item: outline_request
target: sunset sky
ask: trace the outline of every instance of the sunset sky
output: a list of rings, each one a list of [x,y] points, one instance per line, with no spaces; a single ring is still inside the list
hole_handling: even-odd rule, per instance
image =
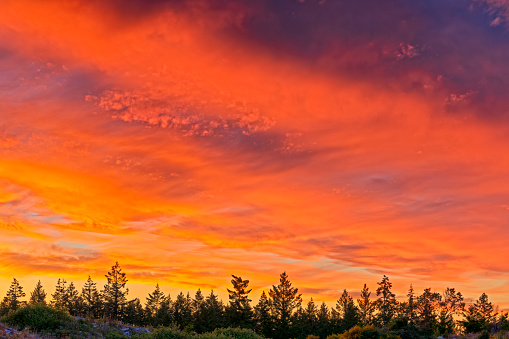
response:
[[[0,0],[0,298],[14,276],[29,292],[40,278],[50,294],[60,276],[80,286],[89,274],[102,285],[105,274],[117,260],[129,278],[130,298],[144,298],[158,282],[166,293],[214,289],[225,301],[232,273],[252,282],[254,301],[286,271],[306,300],[334,302],[345,288],[356,297],[365,282],[373,291],[384,274],[389,276],[399,297],[404,295],[411,282],[419,293],[428,286],[438,291],[453,286],[469,299],[486,292],[494,302],[508,309],[509,303],[509,0],[298,0],[195,0],[183,1],[109,0]]]

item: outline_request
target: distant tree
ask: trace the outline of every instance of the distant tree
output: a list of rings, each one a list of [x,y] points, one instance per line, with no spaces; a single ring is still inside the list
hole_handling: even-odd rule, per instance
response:
[[[5,297],[4,298],[0,306],[0,313],[3,315],[9,312],[18,309],[26,304],[26,302],[21,300],[23,298],[27,295],[23,291],[23,287],[19,284],[18,280],[14,278]]]
[[[315,334],[317,333],[318,317],[318,309],[312,298],[311,298],[309,302],[307,304],[305,310],[304,308],[305,316],[305,322],[306,330],[307,334]]]
[[[456,332],[456,323],[453,317],[460,314],[465,310],[465,304],[463,296],[460,292],[456,292],[454,288],[448,288],[443,293],[442,301],[440,303],[440,311],[437,318],[437,322],[435,326],[435,329],[437,333],[444,336],[445,335],[452,334]]]
[[[417,299],[418,312],[419,316],[419,321],[421,326],[427,328],[432,328],[435,323],[437,314],[436,313],[441,300],[441,294],[436,292],[431,292],[431,288],[426,288],[422,294]]]
[[[66,301],[65,307],[69,314],[73,316],[76,316],[83,313],[83,301],[78,291],[75,287],[73,282],[72,281],[65,291],[66,295],[65,299]]]
[[[83,308],[82,312],[84,316],[95,318],[100,318],[102,315],[102,299],[100,294],[97,289],[97,284],[92,280],[89,275],[88,278],[84,285],[82,289],[81,297],[83,302]]]
[[[477,301],[469,306],[468,311],[464,313],[465,320],[461,322],[464,328],[466,333],[475,333],[480,332],[484,330],[490,331],[496,319],[497,313],[492,303],[488,301],[488,297],[486,293],[482,293],[482,294]]]
[[[348,330],[358,324],[360,320],[357,307],[354,303],[353,299],[348,293],[346,289],[345,289],[340,297],[337,301],[336,306],[336,310],[339,316],[340,320],[340,325],[343,332]]]
[[[164,301],[165,297],[164,293],[160,289],[157,283],[154,292],[150,293],[146,299],[145,308],[146,315],[147,321],[153,325],[157,324],[156,316],[160,308],[163,301]]]
[[[331,331],[330,312],[325,302],[324,303],[323,301],[317,314],[317,326],[318,330],[317,333],[320,337],[321,338],[326,338],[329,333],[330,335]]]
[[[360,321],[366,325],[373,324],[374,313],[376,308],[376,302],[370,299],[371,292],[369,292],[369,289],[365,283],[361,292],[360,297],[357,301],[359,312],[359,317]]]
[[[135,297],[135,299],[129,301],[125,304],[123,312],[123,317],[122,319],[124,323],[126,323],[140,326],[146,324],[146,313],[139,299]]]
[[[203,294],[199,288],[192,302],[193,318],[193,329],[198,333],[202,333],[206,331],[208,319],[206,317],[206,303],[205,298]]]
[[[155,317],[155,321],[152,321],[158,326],[162,325],[165,326],[170,326],[173,322],[173,303],[170,295],[167,295],[161,302],[160,306]]]
[[[45,305],[46,303],[46,297],[47,295],[42,285],[40,279],[32,292],[31,293],[29,301],[29,304],[32,305],[40,304]]]
[[[255,330],[259,333],[263,334],[266,338],[271,338],[273,334],[273,324],[271,312],[272,305],[270,300],[266,295],[265,291],[263,291],[258,303],[254,308],[255,326]]]
[[[308,335],[307,328],[307,318],[305,310],[300,305],[292,314],[290,318],[291,319],[290,324],[290,332],[286,334],[291,338],[301,339],[305,339]]]
[[[186,297],[181,291],[177,296],[175,301],[173,304],[173,319],[178,327],[182,330],[188,327],[192,322],[192,303],[189,292]]]
[[[387,327],[389,323],[392,319],[394,315],[397,303],[395,298],[395,294],[391,292],[392,286],[388,277],[384,275],[381,282],[377,283],[379,286],[376,291],[378,298],[376,303],[378,314],[378,321],[383,327]]]
[[[57,284],[55,288],[55,292],[52,295],[51,305],[56,308],[58,309],[65,310],[67,306],[67,287],[66,285],[67,283],[65,279],[58,279],[58,280]]]
[[[205,332],[209,332],[215,330],[213,329],[219,328],[225,326],[224,317],[224,304],[212,290],[210,294],[206,297],[205,303],[205,307],[204,311],[205,317],[208,321],[205,325]]]
[[[290,327],[290,319],[294,310],[301,306],[302,300],[301,294],[298,294],[298,289],[293,287],[285,271],[280,276],[280,285],[273,285],[272,289],[269,291],[269,295],[272,301],[273,314],[275,319],[275,333],[274,338],[287,338]]]
[[[229,296],[229,304],[225,311],[230,326],[235,327],[248,328],[252,328],[253,324],[253,316],[252,309],[250,305],[251,300],[248,296],[252,289],[248,289],[249,280],[244,280],[240,277],[232,275],[233,279],[231,281],[234,289],[227,289]]]
[[[414,289],[412,284],[411,283],[407,294],[407,298],[406,306],[404,310],[404,314],[407,318],[410,323],[414,324],[417,318],[417,301],[415,297],[415,294]]]
[[[107,279],[107,283],[104,287],[102,293],[104,300],[104,308],[106,316],[112,319],[121,319],[121,311],[123,307],[126,302],[126,298],[128,294],[129,290],[125,288],[127,281],[126,274],[122,272],[120,266],[117,261],[113,267],[105,276]]]

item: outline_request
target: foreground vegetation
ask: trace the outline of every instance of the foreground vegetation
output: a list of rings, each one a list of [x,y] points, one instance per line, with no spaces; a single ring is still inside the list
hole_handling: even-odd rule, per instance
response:
[[[407,339],[446,337],[453,334],[472,334],[480,338],[504,338],[503,331],[509,331],[508,313],[498,313],[484,292],[475,303],[467,306],[461,293],[449,287],[441,294],[427,288],[417,296],[411,285],[405,300],[396,300],[389,278],[384,275],[373,295],[365,284],[356,302],[345,289],[331,310],[326,304],[316,305],[312,299],[302,306],[302,296],[290,281],[286,273],[281,273],[279,284],[272,287],[267,293],[263,292],[257,304],[251,307],[249,281],[232,275],[232,290],[228,289],[229,302],[225,305],[212,290],[207,296],[198,290],[193,297],[180,293],[173,299],[161,291],[157,284],[153,292],[148,295],[144,304],[137,298],[128,301],[127,278],[117,262],[106,275],[107,283],[102,290],[98,290],[95,282],[89,277],[80,293],[73,283],[68,284],[64,279],[59,279],[55,291],[48,303],[46,293],[40,281],[31,293],[28,301],[23,300],[27,294],[15,278],[0,305],[0,321],[22,329],[27,328],[45,336],[85,338],[91,337],[112,338],[129,336],[140,338],[255,338],[265,337],[279,339],[293,338],[324,339],[396,338]]]

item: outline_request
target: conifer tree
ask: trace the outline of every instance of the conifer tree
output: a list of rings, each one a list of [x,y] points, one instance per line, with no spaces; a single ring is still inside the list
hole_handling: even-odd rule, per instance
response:
[[[316,305],[313,300],[313,298],[311,298],[309,302],[307,304],[305,310],[304,308],[305,318],[305,322],[307,333],[308,334],[316,334],[317,332],[318,310]]]
[[[204,296],[200,289],[198,289],[192,302],[193,316],[193,320],[194,330],[198,333],[202,333],[206,331],[208,319],[207,321],[206,316],[206,301]]]
[[[51,305],[56,308],[59,309],[65,310],[67,305],[67,287],[66,285],[67,283],[65,279],[58,279],[58,280],[57,284],[55,288],[55,292],[52,295]]]
[[[126,274],[122,272],[120,266],[117,261],[113,267],[105,276],[107,279],[107,283],[104,287],[102,293],[104,300],[104,305],[105,315],[113,319],[121,319],[121,312],[123,307],[126,302],[126,298],[128,294],[129,290],[124,288],[127,282]]]
[[[407,301],[405,311],[405,315],[410,323],[414,324],[417,318],[417,305],[415,297],[415,293],[413,287],[413,285],[411,284],[408,291],[407,296]]]
[[[495,322],[497,313],[496,314],[495,308],[491,302],[489,302],[488,297],[486,293],[482,293],[482,294],[477,301],[469,306],[468,312],[464,312],[465,320],[461,322],[465,329],[465,333],[473,333],[480,332],[483,330],[491,330],[493,323]]]
[[[248,328],[252,328],[252,317],[253,319],[252,309],[250,305],[251,299],[248,298],[248,294],[252,291],[248,288],[249,280],[245,280],[232,274],[233,279],[231,281],[233,288],[232,290],[228,289],[227,290],[229,294],[229,305],[226,309],[226,313],[230,326],[235,327]]]
[[[139,299],[135,297],[135,299],[128,301],[125,305],[123,312],[123,318],[122,320],[126,323],[136,325],[145,325],[146,321],[146,313]]]
[[[273,333],[273,323],[271,313],[271,309],[272,307],[270,299],[266,295],[265,291],[263,291],[258,303],[254,308],[255,324],[255,330],[258,332],[263,334],[266,338],[271,338]]]
[[[224,304],[212,290],[210,294],[206,297],[205,306],[205,317],[208,321],[205,328],[206,328],[205,332],[210,332],[217,328],[223,327],[225,325],[224,318]]]
[[[18,309],[26,304],[26,302],[21,300],[26,295],[23,291],[23,287],[19,284],[18,280],[14,278],[11,284],[7,293],[2,302],[0,308],[0,313],[5,314],[9,312],[9,311],[13,311]]]
[[[359,317],[360,321],[367,325],[373,324],[374,313],[376,308],[376,303],[370,299],[371,292],[369,292],[369,289],[365,283],[361,292],[360,297],[357,301],[359,310]]]
[[[188,292],[187,297],[181,292],[177,296],[175,301],[173,304],[173,319],[178,327],[182,330],[189,326],[192,321],[192,305],[191,298]]]
[[[431,292],[431,288],[426,288],[423,293],[423,294],[418,297],[417,300],[419,315],[419,320],[422,327],[428,328],[432,328],[435,323],[436,319],[436,310],[441,300],[441,295],[435,292]]]
[[[272,289],[268,292],[272,302],[273,314],[275,321],[275,338],[287,338],[290,327],[290,322],[291,316],[294,310],[301,306],[302,300],[301,294],[298,294],[298,289],[293,287],[285,271],[280,276],[280,285],[273,285]]]
[[[317,326],[318,330],[317,333],[320,337],[321,338],[326,338],[329,333],[330,335],[331,331],[331,321],[330,316],[331,318],[330,312],[325,302],[322,302],[322,303],[319,310],[317,314]]]
[[[160,290],[160,288],[158,284],[157,283],[154,292],[150,294],[150,292],[146,299],[145,310],[147,316],[147,320],[152,323],[152,322],[155,318],[160,308],[163,301],[164,301],[165,297],[164,293]]]
[[[161,303],[154,320],[153,321],[155,325],[160,326],[158,325],[168,326],[173,323],[173,319],[172,315],[173,311],[173,303],[170,295],[167,295],[161,302]]]
[[[392,284],[390,282],[388,277],[384,275],[381,282],[377,283],[379,286],[376,291],[378,299],[377,300],[378,320],[381,325],[386,327],[392,319],[394,315],[397,302],[395,298],[395,294],[391,292]]]
[[[83,314],[88,317],[95,318],[100,318],[102,315],[102,302],[100,293],[97,290],[97,284],[92,280],[89,275],[88,278],[84,285],[82,289],[81,297],[83,301]]]
[[[340,323],[342,328],[342,332],[348,330],[359,323],[359,319],[358,310],[354,303],[353,299],[348,293],[346,289],[345,289],[340,297],[337,301],[336,306],[336,310],[340,318]]]
[[[456,329],[456,323],[453,317],[462,313],[465,309],[465,304],[464,299],[461,293],[456,291],[454,288],[448,288],[444,291],[442,300],[440,303],[440,312],[438,316],[436,327],[437,332],[441,335],[446,335],[454,333]]]
[[[82,300],[77,289],[75,287],[73,282],[71,282],[69,286],[67,288],[65,292],[66,296],[65,298],[66,302],[65,307],[69,314],[73,316],[77,316],[78,314],[82,314],[83,305]]]
[[[32,292],[31,293],[29,301],[29,304],[32,305],[40,304],[45,305],[46,303],[46,295],[47,295],[42,285],[40,279]]]

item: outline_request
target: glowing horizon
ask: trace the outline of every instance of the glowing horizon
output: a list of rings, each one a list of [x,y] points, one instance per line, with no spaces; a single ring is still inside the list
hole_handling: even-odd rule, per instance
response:
[[[493,303],[509,308],[509,269],[507,248],[509,211],[508,104],[509,44],[505,43],[509,26],[509,1],[429,1],[424,5],[393,0],[387,3],[320,0],[280,1],[108,1],[6,1],[0,7],[0,292],[16,277],[28,292],[39,278],[50,292],[59,276],[71,281],[100,280],[117,260],[142,301],[158,282],[166,291],[213,289],[223,297],[233,273],[251,281],[255,303],[261,290],[276,284],[283,270],[307,300],[333,302],[345,288],[355,296],[366,282],[373,292],[383,274],[389,276],[398,295],[404,295],[411,282],[419,293],[428,286],[440,291],[453,286],[471,300],[486,292]]]

